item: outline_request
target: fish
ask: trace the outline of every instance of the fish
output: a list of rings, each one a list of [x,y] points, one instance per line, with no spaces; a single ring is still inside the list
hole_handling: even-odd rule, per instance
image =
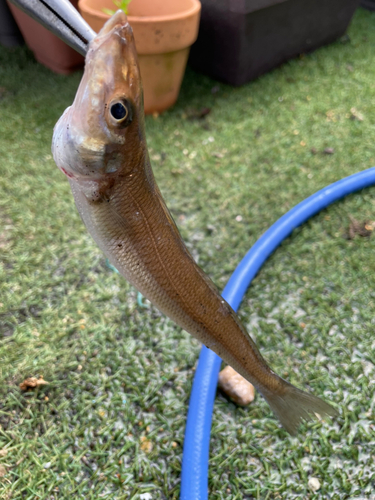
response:
[[[163,313],[213,351],[257,388],[287,431],[294,436],[302,420],[310,420],[315,416],[334,416],[338,413],[331,405],[316,397],[295,387],[280,377],[269,367],[252,339],[231,307],[221,296],[216,286],[192,258],[165,203],[157,184],[152,170],[146,142],[142,84],[133,34],[125,14],[119,10],[106,23],[89,45],[86,57],[84,73],[72,105],[66,109],[54,128],[52,150],[55,163],[68,179],[77,209],[86,227],[99,247],[116,269]]]

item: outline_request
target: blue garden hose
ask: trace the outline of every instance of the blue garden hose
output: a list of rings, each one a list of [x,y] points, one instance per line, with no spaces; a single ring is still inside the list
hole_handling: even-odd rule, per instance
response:
[[[208,500],[208,466],[210,433],[213,407],[221,361],[220,357],[203,345],[200,355],[194,379],[189,405],[183,450],[180,500]],[[340,180],[319,191],[297,205],[284,215],[263,234],[245,256],[236,269],[227,284],[222,294],[223,298],[231,305],[233,309],[237,310],[248,287],[265,261],[292,231],[314,215],[332,203],[349,194],[375,184],[375,166]]]

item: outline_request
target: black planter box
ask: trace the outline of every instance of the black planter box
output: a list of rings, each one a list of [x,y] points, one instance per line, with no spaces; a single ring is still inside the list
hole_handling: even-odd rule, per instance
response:
[[[360,5],[364,8],[370,10],[375,11],[375,0],[362,0]]]
[[[22,44],[23,40],[22,36],[5,0],[0,0],[0,44],[6,46],[10,47]]]
[[[333,41],[343,35],[349,24],[355,10],[361,0],[201,0],[202,6],[200,29],[197,41],[192,47],[189,60],[192,67],[215,78],[234,85],[240,85],[255,78],[291,58]]]

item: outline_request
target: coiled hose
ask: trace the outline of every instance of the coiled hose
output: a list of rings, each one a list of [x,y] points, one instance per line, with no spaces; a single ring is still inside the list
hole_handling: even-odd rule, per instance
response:
[[[208,500],[208,474],[209,442],[213,407],[221,361],[220,357],[203,345],[200,355],[193,383],[188,412],[183,451],[182,464],[180,500]],[[237,310],[248,287],[265,261],[281,243],[292,231],[314,215],[332,203],[344,197],[349,194],[375,184],[375,167],[374,167],[345,178],[330,185],[314,194],[295,206],[268,229],[257,241],[245,256],[236,269],[227,284],[222,294],[223,298],[231,305],[233,309]]]

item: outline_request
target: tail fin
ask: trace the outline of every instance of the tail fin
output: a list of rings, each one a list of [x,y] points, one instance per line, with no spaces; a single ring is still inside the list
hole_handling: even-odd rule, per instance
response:
[[[303,391],[295,387],[284,380],[280,379],[283,383],[283,395],[276,395],[266,391],[262,393],[272,410],[279,419],[284,428],[292,435],[296,435],[299,426],[303,420],[309,421],[313,419],[317,413],[320,417],[329,416],[338,416],[338,411],[321,399]]]

